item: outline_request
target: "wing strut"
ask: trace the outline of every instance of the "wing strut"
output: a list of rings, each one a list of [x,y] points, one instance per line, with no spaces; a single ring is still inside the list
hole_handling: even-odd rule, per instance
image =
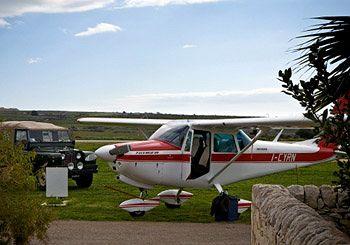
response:
[[[147,141],[149,138],[149,137],[142,129],[138,127],[139,132],[144,136]]]
[[[226,166],[219,171],[210,179],[209,180],[209,184],[213,183],[214,180],[219,176],[240,156],[245,152],[247,151],[249,147],[253,145],[258,139],[262,132],[262,130],[259,130],[255,137],[252,140],[249,144],[248,144],[234,156]]]
[[[274,142],[278,142],[278,141],[284,130],[285,129],[281,129],[280,131],[276,136],[273,141]]]

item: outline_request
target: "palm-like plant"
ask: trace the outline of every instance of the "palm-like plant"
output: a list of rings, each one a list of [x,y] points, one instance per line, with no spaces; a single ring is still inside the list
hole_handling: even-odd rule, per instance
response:
[[[313,19],[318,19],[323,20],[328,22],[319,24],[313,26],[305,32],[313,32],[308,34],[297,37],[300,38],[307,38],[310,39],[300,45],[296,50],[301,51],[308,51],[299,58],[301,64],[306,64],[310,53],[309,51],[312,46],[314,46],[316,42],[320,52],[322,52],[325,61],[330,61],[330,64],[337,64],[335,68],[330,71],[330,75],[338,75],[347,72],[349,72],[350,68],[350,16],[333,16],[329,17],[318,17]]]
[[[329,81],[325,85],[327,89],[320,89],[315,95],[315,101],[319,101],[316,106],[318,111],[331,103],[336,99],[342,97],[349,92],[350,88],[350,16],[331,16],[327,17],[319,17],[315,18],[326,22],[312,26],[311,28],[306,31],[306,34],[298,37],[299,38],[308,39],[296,47],[295,52],[302,52],[302,55],[296,59],[297,63],[300,69],[309,68],[317,68],[314,63],[317,63],[318,56],[321,56],[324,63],[323,65],[329,65],[326,74],[323,74],[323,79],[327,79]],[[327,90],[327,94],[323,92]],[[321,63],[317,66],[320,67]]]
[[[279,79],[283,84],[284,92],[297,100],[306,111],[304,115],[316,122],[320,131],[322,145],[326,145],[329,147],[336,147],[340,150],[346,153],[345,161],[338,160],[339,169],[334,173],[337,179],[334,183],[338,185],[344,192],[348,194],[347,205],[345,206],[350,206],[350,145],[349,141],[350,137],[350,32],[350,16],[339,16],[335,17],[321,17],[315,18],[326,22],[324,23],[312,26],[304,35],[298,37],[306,40],[295,48],[295,52],[301,52],[300,57],[296,59],[296,63],[298,70],[310,70],[316,72],[308,81],[300,80],[298,84],[292,81],[292,69],[290,68],[283,71],[279,71]],[[350,231],[350,224],[343,229]]]

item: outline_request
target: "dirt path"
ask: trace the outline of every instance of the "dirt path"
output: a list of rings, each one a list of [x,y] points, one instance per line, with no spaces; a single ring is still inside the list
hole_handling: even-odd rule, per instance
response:
[[[48,233],[48,244],[168,244],[250,244],[250,225],[241,224],[219,223],[211,223],[207,224],[199,223],[179,223],[157,222],[110,222],[88,221],[56,221],[51,224]],[[37,241],[32,241],[31,244],[41,244]]]

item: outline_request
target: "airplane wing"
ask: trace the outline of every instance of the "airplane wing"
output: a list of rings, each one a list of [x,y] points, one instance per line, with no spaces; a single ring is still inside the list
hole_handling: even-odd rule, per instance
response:
[[[223,119],[204,119],[182,120],[160,119],[149,119],[127,118],[95,118],[92,117],[88,118],[81,118],[76,121],[83,123],[92,123],[126,125],[146,126],[149,125],[159,126],[170,123],[179,124],[190,124],[193,128],[202,130],[209,129],[216,129],[233,131],[238,129],[250,127],[265,128],[312,128],[315,126],[314,122],[304,117],[291,117],[269,118],[245,118]]]
[[[79,118],[77,121],[81,123],[96,123],[105,124],[126,125],[145,126],[149,125],[160,126],[174,120],[164,119],[148,119],[128,118],[108,118],[88,117],[86,118]]]
[[[210,129],[231,130],[235,130],[247,127],[268,128],[313,128],[315,125],[313,121],[308,119],[304,117],[282,117],[278,118],[246,118],[224,119],[217,119],[199,120],[195,120],[191,121],[191,125],[195,128],[200,129]]]

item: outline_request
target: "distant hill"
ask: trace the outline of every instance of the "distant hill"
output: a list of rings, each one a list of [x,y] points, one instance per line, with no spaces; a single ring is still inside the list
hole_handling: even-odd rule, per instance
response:
[[[0,107],[0,111],[18,111],[18,109],[16,108],[10,108]]]
[[[149,136],[159,127],[150,126],[142,128],[142,132],[137,126],[125,126],[86,124],[79,124],[76,120],[82,117],[107,117],[138,118],[161,119],[208,119],[231,118],[248,118],[254,116],[248,116],[242,117],[238,116],[216,115],[194,115],[174,114],[152,113],[140,113],[118,112],[90,112],[68,111],[52,111],[24,110],[22,111],[15,108],[6,108],[0,107],[0,121],[19,120],[27,120],[53,123],[57,125],[66,127],[70,129],[75,139],[96,140],[140,140],[145,139],[143,132]],[[285,130],[282,136],[282,139],[289,140],[293,140],[308,136],[313,135],[313,131],[297,130]],[[276,130],[272,130],[268,132],[264,132],[264,139],[273,139],[278,131]]]
[[[6,121],[13,120],[24,121],[28,120],[33,121],[49,122],[57,125],[66,127],[71,129],[73,134],[76,139],[144,139],[143,135],[137,127],[131,126],[98,125],[92,125],[78,124],[76,120],[82,117],[111,117],[134,118],[165,119],[200,119],[238,118],[238,116],[208,115],[194,115],[174,114],[152,113],[140,113],[118,112],[96,112],[62,111],[21,110],[15,109],[7,109],[2,107],[2,110],[0,107],[0,121]],[[142,129],[147,135],[150,135],[158,128],[150,126]]]

